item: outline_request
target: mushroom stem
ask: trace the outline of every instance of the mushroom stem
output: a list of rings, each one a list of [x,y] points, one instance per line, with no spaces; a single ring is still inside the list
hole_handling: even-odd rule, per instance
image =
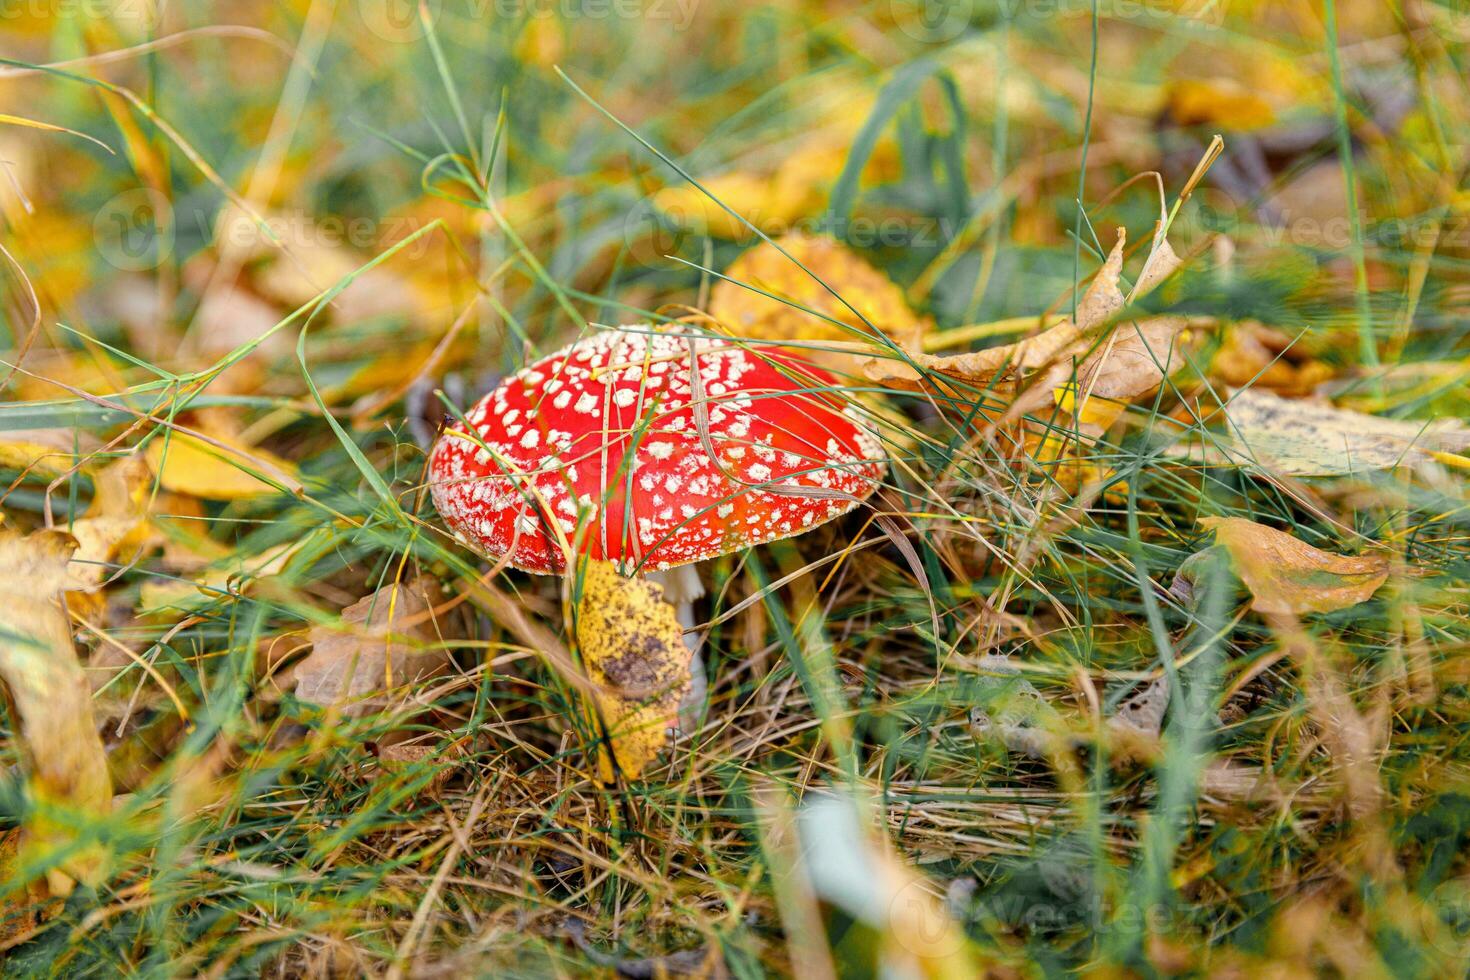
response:
[[[686,734],[695,730],[702,720],[707,692],[707,682],[701,651],[704,635],[693,631],[697,622],[693,609],[693,603],[706,594],[694,564],[685,564],[665,570],[651,570],[645,573],[645,579],[663,587],[664,600],[675,607],[677,619],[684,631],[684,640],[691,653],[690,665],[691,688],[680,704],[678,729]]]

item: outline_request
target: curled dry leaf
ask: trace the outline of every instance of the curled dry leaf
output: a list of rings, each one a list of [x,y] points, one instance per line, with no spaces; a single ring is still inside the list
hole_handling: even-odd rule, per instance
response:
[[[1236,572],[1253,596],[1252,609],[1265,614],[1289,614],[1322,613],[1347,608],[1368,600],[1387,581],[1389,560],[1379,555],[1347,556],[1322,551],[1288,534],[1243,518],[1201,518],[1199,525],[1215,531],[1217,543],[1227,551]]]
[[[1163,316],[1121,325],[1106,342],[1084,360],[1078,370],[1078,386],[1084,395],[1115,401],[1127,401],[1155,390],[1164,379],[1184,364],[1189,322],[1184,317]]]
[[[38,859],[61,853],[60,868],[47,874],[52,895],[67,895],[75,879],[95,881],[102,869],[102,855],[98,846],[77,844],[78,827],[109,812],[112,789],[104,750],[93,720],[90,687],[77,658],[62,601],[76,539],[57,531],[39,531],[26,536],[0,528],[0,600],[6,612],[0,628],[0,671],[17,720],[23,758],[29,773],[27,788],[35,807],[25,827],[26,851]]]
[[[674,607],[663,600],[663,588],[640,578],[624,578],[610,561],[587,561],[576,611],[576,633],[587,675],[594,686],[593,701],[610,743],[611,759],[606,750],[599,754],[599,773],[604,782],[613,782],[617,771],[630,778],[637,779],[666,742],[666,730],[675,724],[680,703],[691,686],[690,668],[691,652],[685,643]]]
[[[386,585],[342,610],[340,625],[314,626],[307,635],[313,647],[309,655],[288,671],[299,699],[338,709],[346,716],[359,717],[392,706],[411,685],[448,671],[453,664],[446,642],[454,637],[445,620],[434,612],[445,598],[435,580],[421,575],[410,583]]]
[[[932,324],[909,309],[902,289],[844,245],[827,236],[795,233],[777,239],[778,248],[764,241],[738,256],[711,290],[708,312],[741,339],[856,342],[872,332],[863,319],[897,342],[911,347]],[[815,357],[823,352],[808,351]]]
[[[1224,331],[1220,346],[1210,362],[1210,374],[1226,387],[1266,389],[1288,397],[1303,397],[1312,393],[1319,385],[1333,377],[1334,369],[1316,358],[1290,334],[1254,321],[1240,321],[1232,324]]]
[[[1184,363],[1183,345],[1191,320],[1176,316],[1151,317],[1125,324],[1100,344],[1101,331],[1131,300],[1150,292],[1182,264],[1163,235],[1157,235],[1133,291],[1126,299],[1120,287],[1126,231],[1119,227],[1117,241],[1078,304],[1075,319],[1064,320],[1031,337],[1009,344],[958,355],[933,355],[910,349],[913,366],[896,358],[869,356],[860,361],[861,372],[868,380],[894,387],[918,387],[926,372],[981,386],[1004,374],[1029,377],[1044,390],[1054,392],[1059,403],[1085,423],[1101,427],[1111,422],[1127,401],[1156,389],[1165,378]],[[1078,385],[1075,389],[1069,384],[1073,360],[1077,360]]]
[[[1252,388],[1233,392],[1224,406],[1225,430],[1221,437],[1203,445],[1193,442],[1174,447],[1170,452],[1212,463],[1237,464],[1256,463],[1280,474],[1295,476],[1327,476],[1393,468],[1403,465],[1419,468],[1430,466],[1436,461],[1455,467],[1470,467],[1470,460],[1460,455],[1470,448],[1470,430],[1455,422],[1427,422],[1380,418],[1311,401],[1285,399],[1273,393]]]

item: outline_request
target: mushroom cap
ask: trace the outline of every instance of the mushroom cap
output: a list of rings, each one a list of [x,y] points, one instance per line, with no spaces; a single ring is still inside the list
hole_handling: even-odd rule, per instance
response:
[[[789,353],[750,349],[716,338],[644,325],[599,332],[508,376],[465,415],[469,428],[454,422],[432,449],[428,477],[436,508],[459,540],[525,571],[549,574],[565,570],[563,547],[632,568],[670,568],[805,532],[852,509],[875,490],[886,469],[880,442],[851,406],[824,389],[834,383],[831,376]],[[695,382],[703,388],[711,459],[695,419]],[[691,348],[698,343],[698,377],[690,375]]]

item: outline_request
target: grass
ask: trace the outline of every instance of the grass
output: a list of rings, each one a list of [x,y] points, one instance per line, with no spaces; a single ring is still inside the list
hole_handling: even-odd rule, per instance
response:
[[[1463,471],[1402,468],[1331,478],[1284,478],[1268,464],[1210,465],[1169,450],[1221,430],[1178,423],[1180,402],[1226,398],[1216,354],[1239,323],[1260,320],[1291,340],[1274,365],[1325,365],[1320,390],[1341,406],[1405,421],[1468,415],[1464,147],[1469,132],[1464,16],[1447,4],[1355,4],[1204,4],[1186,13],[1097,5],[974,5],[963,31],[932,41],[910,7],[699,4],[687,24],[662,14],[478,17],[472,4],[432,3],[432,25],[320,0],[249,14],[224,5],[169,9],[162,22],[51,11],[20,23],[7,65],[70,64],[4,77],[0,108],[100,139],[0,125],[9,296],[0,445],[58,429],[89,461],[75,471],[3,470],[5,526],[68,525],[92,500],[94,463],[157,443],[166,460],[190,431],[224,435],[291,463],[301,484],[227,500],[160,487],[153,510],[163,543],[119,564],[77,645],[93,674],[112,671],[95,700],[118,796],[111,815],[81,814],[76,831],[109,854],[108,874],[57,902],[33,896],[45,862],[21,863],[6,880],[6,975],[142,975],[877,975],[885,958],[918,973],[1023,975],[1452,975],[1466,970],[1470,551]],[[734,257],[782,225],[772,173],[813,147],[829,150],[794,221],[844,238],[942,329],[1011,321],[981,344],[1010,340],[1085,288],[1120,224],[1131,231],[1126,277],[1138,276],[1159,209],[1150,170],[1176,195],[1215,131],[1227,153],[1170,228],[1186,268],[1139,306],[1212,319],[1185,368],[1091,444],[1050,401],[1021,424],[992,424],[1012,396],[1003,386],[935,379],[920,392],[855,382],[833,390],[888,403],[878,418],[892,464],[879,504],[903,548],[866,513],[705,566],[709,716],[640,780],[602,787],[576,683],[553,664],[571,652],[559,580],[500,573],[448,536],[425,491],[425,456],[435,429],[511,370],[602,323],[661,322],[700,305]],[[398,711],[360,716],[305,703],[270,676],[353,601],[418,569],[464,598],[453,672],[422,684]],[[1394,574],[1372,600],[1286,629],[1254,613],[1228,574],[1207,574],[1188,604],[1168,588],[1183,561],[1210,545],[1205,516],[1247,516],[1332,552],[1391,554]],[[747,232],[735,242],[662,223],[649,195],[687,176],[707,187]],[[1162,676],[1174,694],[1159,738],[1119,744],[1105,722],[1138,687]],[[7,713],[0,827],[34,820],[19,735]],[[1035,755],[1007,748],[975,722],[1019,710],[1068,738]],[[239,204],[280,221],[269,235],[224,237],[217,222]],[[1075,444],[1071,459],[1048,459],[1023,437],[1048,431]],[[864,334],[865,304],[825,277],[821,296],[841,296]],[[752,175],[757,191],[730,194],[729,172]],[[397,763],[388,748],[407,742],[429,752]],[[1201,110],[1186,81],[1213,85]]]

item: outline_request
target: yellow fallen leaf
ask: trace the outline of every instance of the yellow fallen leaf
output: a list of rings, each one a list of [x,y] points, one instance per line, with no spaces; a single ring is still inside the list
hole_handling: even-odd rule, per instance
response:
[[[1199,525],[1215,531],[1217,543],[1227,549],[1237,574],[1253,596],[1252,609],[1261,613],[1290,614],[1321,613],[1344,609],[1369,600],[1388,578],[1389,560],[1379,555],[1348,556],[1322,551],[1293,536],[1243,518],[1200,518]]]
[[[227,594],[243,594],[247,585],[258,580],[281,574],[296,555],[315,547],[325,529],[318,529],[269,548],[242,560],[229,550],[202,540],[198,552],[190,560],[202,560],[209,563],[192,579],[179,579],[166,577],[150,578],[140,585],[138,609],[141,614],[148,615],[164,612],[167,608],[191,604],[202,596],[214,598]]]
[[[436,580],[422,576],[409,583],[386,585],[342,610],[340,625],[316,625],[307,634],[312,646],[311,654],[288,670],[298,698],[327,707],[336,707],[347,717],[360,717],[392,705],[394,695],[405,695],[412,685],[450,670],[452,662],[446,641],[457,635],[434,610],[445,601]]]
[[[576,633],[588,679],[593,683],[595,708],[611,747],[599,753],[599,772],[603,782],[612,783],[618,771],[628,778],[637,779],[665,744],[667,729],[675,724],[681,700],[691,685],[690,669],[691,651],[685,643],[674,607],[662,600],[662,587],[640,578],[624,578],[610,561],[587,561],[576,611]]]
[[[872,333],[862,318],[899,343],[912,347],[932,324],[909,309],[902,290],[847,247],[826,235],[797,234],[777,238],[780,249],[764,242],[741,254],[724,273],[732,281],[718,280],[711,292],[708,312],[740,338],[785,341],[854,341]]]
[[[32,860],[59,858],[58,866],[46,875],[52,895],[67,895],[76,879],[95,882],[103,869],[101,848],[80,842],[78,829],[108,813],[113,795],[105,752],[93,721],[91,689],[73,648],[70,625],[60,602],[76,540],[57,530],[38,531],[26,536],[0,528],[0,604],[5,610],[0,632],[0,672],[16,718],[23,760],[29,772],[27,791],[34,805],[25,827],[25,855]]]
[[[1168,106],[1172,120],[1182,126],[1208,125],[1227,130],[1246,131],[1265,128],[1275,123],[1275,114],[1270,103],[1234,80],[1228,79],[1203,80],[1197,79],[1181,79],[1171,84],[1168,99]]]
[[[146,463],[136,455],[114,461],[94,475],[95,495],[85,514],[71,523],[70,532],[78,544],[67,569],[66,590],[89,592],[100,587],[111,572],[108,566],[116,557],[129,562],[149,536],[148,507],[151,473]]]
[[[280,492],[265,477],[289,487],[297,483],[294,468],[291,464],[261,449],[246,447],[231,437],[210,435],[217,445],[175,430],[165,439],[162,435],[148,444],[147,457],[163,488],[169,491],[207,499],[231,500]]]
[[[748,240],[753,234],[740,217],[768,233],[778,233],[788,228],[820,204],[820,195],[802,184],[736,171],[699,180],[708,193],[688,183],[663,188],[654,194],[652,202],[655,208],[671,221],[705,235],[735,241]],[[726,208],[734,211],[740,218],[731,215]]]
[[[100,445],[95,438],[75,430],[63,428],[49,428],[13,431],[0,438],[0,467],[37,473],[52,476],[68,471],[74,466],[79,454],[86,454]]]

